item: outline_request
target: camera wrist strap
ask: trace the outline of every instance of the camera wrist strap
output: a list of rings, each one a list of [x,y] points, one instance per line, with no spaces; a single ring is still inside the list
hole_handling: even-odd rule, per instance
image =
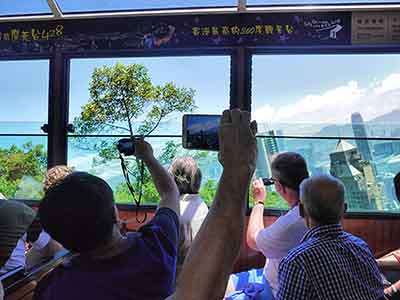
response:
[[[129,171],[126,164],[124,159],[120,153],[119,156],[121,163],[121,168],[129,191],[132,196],[134,201],[136,205],[135,209],[136,215],[136,221],[139,223],[143,223],[146,221],[147,217],[147,212],[144,213],[144,216],[142,220],[139,219],[138,216],[140,208],[142,196],[143,189],[144,169],[144,165],[143,161],[135,160],[138,165],[140,172],[140,178],[138,186],[139,193],[139,197],[137,198],[136,199],[135,192],[135,191],[130,180]],[[126,225],[130,220],[128,219],[123,223],[125,227]]]

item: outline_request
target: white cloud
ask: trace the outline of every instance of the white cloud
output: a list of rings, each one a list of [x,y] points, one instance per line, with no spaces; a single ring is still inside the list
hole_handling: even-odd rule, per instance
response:
[[[391,91],[396,90],[400,88],[400,73],[393,73],[383,80],[375,89],[375,93],[379,95],[379,94],[383,94]]]
[[[273,107],[268,104],[255,111],[252,116],[260,123],[315,123],[348,123],[352,112],[360,112],[365,120],[369,120],[376,117],[400,108],[400,73],[393,73],[380,82],[378,81],[367,87],[361,87],[357,81],[351,81],[344,85],[336,87],[319,94],[311,94],[291,104],[278,107]]]

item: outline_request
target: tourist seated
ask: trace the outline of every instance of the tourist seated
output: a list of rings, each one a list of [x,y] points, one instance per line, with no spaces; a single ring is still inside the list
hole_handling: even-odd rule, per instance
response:
[[[258,179],[253,182],[253,191],[254,205],[249,220],[246,237],[248,246],[253,249],[262,253],[266,257],[266,262],[263,269],[256,269],[232,275],[229,282],[227,291],[228,299],[241,299],[242,295],[252,289],[254,295],[252,299],[272,299],[271,293],[276,296],[278,285],[278,268],[281,261],[288,253],[290,250],[299,245],[300,241],[307,230],[305,223],[299,212],[299,188],[302,181],[309,177],[306,163],[304,159],[300,154],[292,152],[284,152],[277,155],[273,160],[271,164],[272,181],[274,182],[276,190],[287,203],[290,208],[288,212],[279,218],[269,226],[265,227],[264,222],[264,206],[267,196],[267,192],[262,180]]]
[[[42,230],[39,219],[33,209],[19,202],[9,200],[5,201],[5,197],[1,197],[4,201],[0,200],[0,213],[2,233],[0,238],[1,242],[0,268],[0,275],[19,267],[24,267],[28,269],[54,256],[62,247],[59,243],[55,242],[47,233]],[[73,171],[65,166],[56,166],[47,171],[43,184],[44,193],[52,186],[56,184]],[[27,244],[30,244],[30,250],[26,253]]]
[[[233,264],[238,255],[242,242],[249,187],[256,165],[257,153],[257,148],[255,135],[258,129],[255,122],[250,123],[250,113],[236,109],[223,112],[219,132],[219,159],[223,167],[223,171],[221,175],[215,197],[207,217],[204,221],[189,251],[178,279],[175,294],[167,299],[172,300],[214,300],[223,298],[229,277],[233,269]]]
[[[70,175],[73,171],[73,169],[65,165],[56,165],[48,170],[45,176],[45,178],[43,182],[43,189],[45,193],[52,187],[56,185],[62,181],[66,176]]]
[[[201,185],[202,173],[194,159],[190,157],[179,157],[174,160],[168,171],[172,174],[179,191],[180,197],[180,216],[179,220],[180,224],[180,236],[177,267],[177,272],[178,274],[188,251],[200,227],[208,212],[208,207],[199,195],[199,190]]]
[[[386,270],[390,271],[395,269],[400,270],[400,249],[396,249],[398,250],[393,251],[386,255],[376,260],[381,270],[386,271]],[[385,290],[385,297],[389,300],[396,300],[400,299],[400,280],[392,284],[389,283]],[[400,202],[400,171],[394,178],[394,187],[397,200]]]
[[[43,228],[55,239],[75,255],[68,263],[57,267],[47,276],[39,282],[34,294],[34,299],[78,300],[83,299],[162,299],[174,292],[178,236],[179,192],[173,179],[154,157],[152,147],[142,139],[134,139],[136,157],[144,162],[149,170],[161,199],[154,218],[136,232],[123,236],[118,227],[114,204],[113,191],[104,180],[84,172],[75,172],[67,176],[61,183],[49,189],[40,204],[39,211]]]
[[[344,197],[345,192],[344,185],[337,179],[329,175],[318,175],[305,180],[300,184],[300,213],[309,229],[303,238],[300,245],[293,249],[289,253],[282,261],[279,267],[278,278],[278,290],[276,299],[281,300],[295,299],[297,300],[308,299],[334,300],[351,299],[367,300],[383,299],[383,286],[378,266],[367,244],[362,240],[344,231],[340,223],[347,207]]]
[[[23,267],[28,269],[41,262],[52,257],[61,248],[58,243],[52,240],[49,235],[41,230],[37,231],[37,227],[35,219],[36,214],[34,210],[22,203],[17,201],[2,199],[0,203],[0,274],[6,273],[19,267]],[[26,247],[28,243],[31,247],[27,254]]]

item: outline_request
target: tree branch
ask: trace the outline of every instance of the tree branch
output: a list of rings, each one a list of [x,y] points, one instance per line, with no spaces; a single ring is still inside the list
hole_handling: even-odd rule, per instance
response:
[[[104,123],[105,126],[109,126],[117,129],[121,129],[129,132],[131,131],[129,129],[125,127],[112,124],[108,123]]]
[[[150,135],[158,126],[160,123],[160,122],[164,116],[162,110],[160,113],[160,117],[154,127],[147,133],[146,132],[146,136]]]

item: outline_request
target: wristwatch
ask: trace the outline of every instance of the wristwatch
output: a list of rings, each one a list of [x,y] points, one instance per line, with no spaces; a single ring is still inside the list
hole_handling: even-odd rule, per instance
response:
[[[256,204],[260,204],[264,205],[264,201],[259,200],[254,204],[258,205]]]

